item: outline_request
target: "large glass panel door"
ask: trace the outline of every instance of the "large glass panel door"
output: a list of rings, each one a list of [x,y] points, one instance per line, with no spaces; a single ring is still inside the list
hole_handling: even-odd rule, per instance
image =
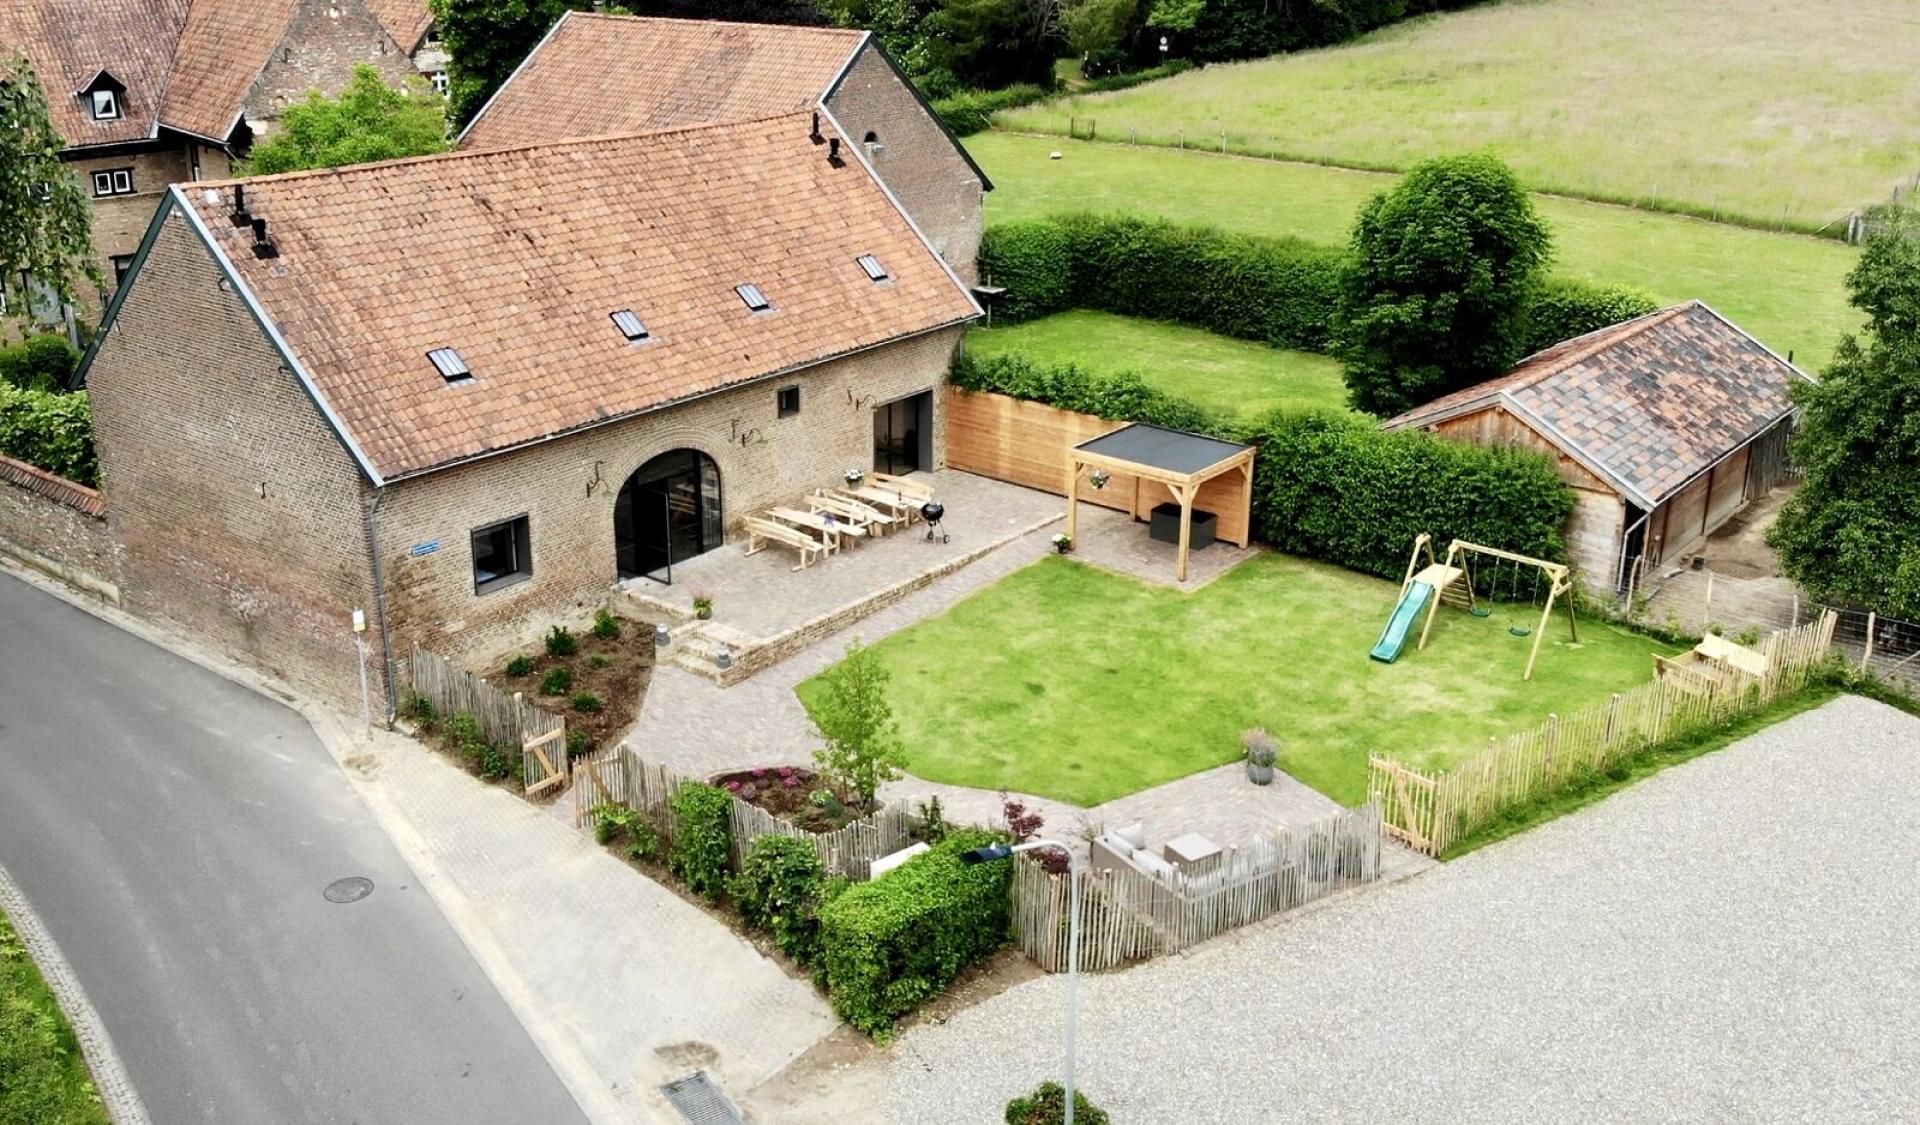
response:
[[[874,470],[893,474],[905,474],[927,467],[922,454],[923,443],[931,424],[931,393],[925,392],[876,407],[874,413]]]
[[[653,458],[628,477],[616,500],[614,516],[618,574],[621,578],[644,577],[671,584],[673,565],[720,546],[724,538],[718,470],[712,459],[695,450],[676,450]]]

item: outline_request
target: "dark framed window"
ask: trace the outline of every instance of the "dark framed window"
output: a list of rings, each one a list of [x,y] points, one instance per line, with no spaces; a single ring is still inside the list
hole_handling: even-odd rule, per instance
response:
[[[134,262],[135,255],[129,254],[111,256],[111,261],[116,289],[123,283]]]
[[[93,90],[90,94],[92,117],[97,120],[109,120],[118,119],[121,115],[116,91],[109,88]]]
[[[521,516],[475,530],[471,534],[474,585],[476,594],[483,593],[524,580],[532,575],[529,516]]]
[[[777,396],[777,415],[783,418],[797,415],[801,408],[801,390],[798,384],[778,389]]]
[[[132,168],[122,169],[99,170],[91,173],[92,194],[96,197],[101,197],[133,194]]]

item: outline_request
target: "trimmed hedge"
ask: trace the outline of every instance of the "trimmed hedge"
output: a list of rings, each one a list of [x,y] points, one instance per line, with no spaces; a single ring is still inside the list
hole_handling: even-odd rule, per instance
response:
[[[852,886],[820,910],[821,979],[838,1014],[854,1026],[878,1038],[885,1038],[898,1018],[946,988],[965,968],[1001,947],[1009,939],[1010,862],[965,865],[959,856],[966,850],[1008,840],[1006,833],[973,830],[956,832],[880,880]]]
[[[1001,110],[1025,106],[1054,96],[1060,92],[1030,83],[1018,83],[995,90],[968,89],[935,99],[930,103],[934,111],[956,135],[964,137],[990,128],[992,115]],[[1074,90],[1075,94],[1095,93],[1126,89],[1180,73],[1193,67],[1188,60],[1174,60],[1151,68],[1103,76],[1090,80]]]
[[[1525,354],[1531,354],[1572,338],[1657,311],[1663,306],[1650,294],[1634,287],[1596,283],[1576,278],[1558,277],[1544,279],[1535,283],[1526,303],[1526,333]]]
[[[827,877],[822,860],[810,841],[782,835],[766,835],[754,841],[743,860],[741,873],[729,883],[729,891],[746,926],[772,933],[779,948],[802,965],[811,964],[818,954],[819,906]]]
[[[0,382],[0,453],[89,487],[97,485],[97,462],[92,436],[89,400],[86,392],[61,393],[20,389]]]
[[[1153,387],[1137,372],[1122,372],[1109,376],[1095,376],[1072,364],[1044,364],[1014,353],[978,358],[964,352],[955,358],[949,377],[950,384],[965,390],[997,393],[1108,419],[1139,422],[1194,432],[1221,433],[1230,429],[1223,419],[1195,403]]]
[[[1250,438],[1260,446],[1254,478],[1254,525],[1257,535],[1283,551],[1389,579],[1401,579],[1416,534],[1429,532],[1440,545],[1459,537],[1546,559],[1565,559],[1562,530],[1574,507],[1573,495],[1548,458],[1528,451],[1455,442],[1418,432],[1383,432],[1367,419],[1327,412],[1271,415]]]

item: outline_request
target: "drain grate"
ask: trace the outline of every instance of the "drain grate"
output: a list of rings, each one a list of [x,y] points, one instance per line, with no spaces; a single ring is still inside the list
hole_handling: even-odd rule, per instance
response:
[[[732,1104],[702,1070],[690,1076],[667,1084],[661,1087],[669,1101],[690,1125],[744,1125],[744,1120]]]
[[[335,881],[324,888],[323,895],[327,901],[338,904],[354,903],[373,893],[374,885],[371,880],[363,877],[347,877]]]

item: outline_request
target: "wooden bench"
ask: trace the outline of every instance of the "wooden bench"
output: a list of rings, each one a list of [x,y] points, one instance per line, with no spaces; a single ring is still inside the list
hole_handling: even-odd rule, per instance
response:
[[[775,543],[799,551],[801,562],[793,570],[798,571],[812,564],[825,550],[820,540],[777,521],[757,516],[748,516],[745,522],[750,535],[745,555],[751,555],[765,549],[767,543]]]
[[[843,538],[863,535],[861,529],[849,523],[836,522],[826,514],[785,507],[775,507],[763,513],[766,517],[793,527],[797,530],[820,538],[827,554],[831,554],[844,547]]]
[[[861,527],[870,534],[877,535],[883,534],[897,522],[893,516],[881,512],[861,502],[820,489],[808,501],[809,505],[815,512],[826,512]]]
[[[912,498],[889,487],[871,485],[849,490],[838,490],[838,494],[882,510],[893,516],[899,522],[910,524],[918,514],[920,504]]]
[[[876,485],[912,498],[923,504],[934,500],[934,488],[922,480],[875,471],[871,476]]]

